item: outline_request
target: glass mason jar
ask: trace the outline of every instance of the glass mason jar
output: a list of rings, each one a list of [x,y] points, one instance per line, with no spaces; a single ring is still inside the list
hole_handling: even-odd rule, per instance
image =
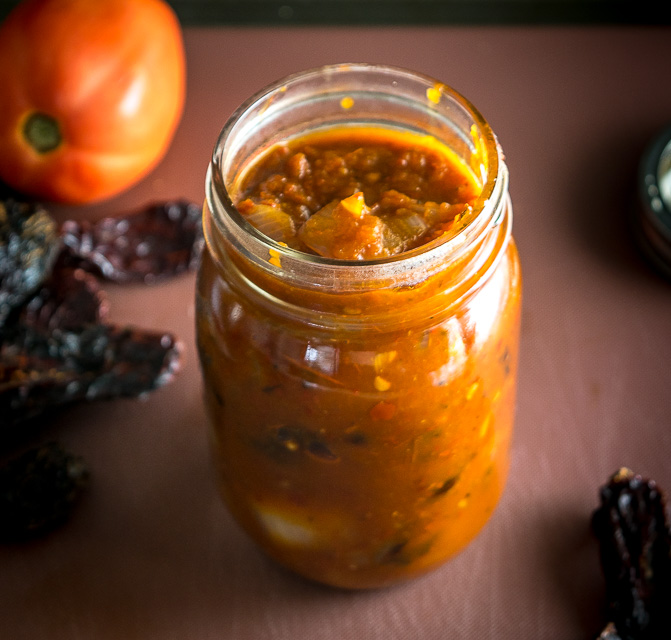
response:
[[[469,102],[447,86],[416,73],[383,66],[352,64],[329,66],[293,75],[264,89],[237,109],[220,133],[207,174],[204,227],[207,245],[197,284],[197,339],[211,430],[211,445],[223,498],[237,521],[266,553],[285,566],[313,580],[345,588],[379,587],[416,576],[436,567],[465,547],[488,521],[500,497],[507,474],[514,413],[521,293],[520,266],[511,233],[512,216],[506,167],[496,139],[487,122]],[[458,229],[427,244],[391,257],[365,261],[337,260],[294,250],[263,235],[246,221],[233,204],[240,178],[259,155],[275,144],[320,128],[371,125],[433,137],[447,146],[481,184],[483,190]]]

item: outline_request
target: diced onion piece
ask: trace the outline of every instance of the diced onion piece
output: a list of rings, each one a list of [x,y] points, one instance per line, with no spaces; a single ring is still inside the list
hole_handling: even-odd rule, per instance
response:
[[[392,216],[387,219],[387,225],[403,245],[405,249],[414,242],[420,239],[428,230],[430,226],[422,216],[417,214],[413,214],[405,216]]]
[[[295,237],[296,233],[294,222],[289,215],[280,209],[268,205],[260,204],[255,204],[250,211],[243,214],[247,221],[263,234],[276,241],[285,243]]]
[[[316,531],[306,522],[301,522],[294,516],[266,507],[259,507],[257,510],[257,515],[262,525],[272,539],[279,543],[285,544],[291,546],[313,546],[316,540]]]
[[[348,538],[351,528],[347,515],[334,513],[331,509],[319,511],[312,509],[299,507],[293,504],[273,504],[257,502],[254,506],[254,510],[259,523],[275,544],[297,548],[317,548],[332,544],[334,540]]]

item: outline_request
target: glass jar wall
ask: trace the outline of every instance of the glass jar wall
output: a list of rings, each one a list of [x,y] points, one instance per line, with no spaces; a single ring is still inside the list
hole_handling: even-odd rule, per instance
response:
[[[449,87],[407,70],[368,65],[335,65],[298,74],[267,87],[237,110],[222,131],[208,173],[204,225],[207,242],[197,286],[197,335],[215,464],[223,498],[240,525],[272,558],[308,578],[346,588],[378,587],[407,579],[439,566],[471,541],[491,516],[506,482],[514,414],[521,289],[519,261],[511,234],[512,212],[508,196],[507,170],[493,132],[477,110]],[[419,146],[437,146],[473,178],[479,193],[458,218],[428,242],[393,255],[364,260],[340,260],[302,251],[262,234],[237,209],[246,177],[261,157],[278,144],[322,131],[372,129],[402,134]]]

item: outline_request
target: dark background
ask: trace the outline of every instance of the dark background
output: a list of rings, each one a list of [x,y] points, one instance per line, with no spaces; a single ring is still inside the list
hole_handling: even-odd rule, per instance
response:
[[[671,24],[671,9],[669,0],[171,0],[171,4],[184,25],[252,25],[295,24],[386,24],[390,25],[425,24],[664,24]],[[0,19],[4,18],[18,0],[0,0]]]

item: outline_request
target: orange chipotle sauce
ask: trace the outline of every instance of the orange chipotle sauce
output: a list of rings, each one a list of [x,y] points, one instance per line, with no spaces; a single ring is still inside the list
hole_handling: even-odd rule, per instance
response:
[[[297,141],[275,147],[249,171],[240,187],[238,209],[249,222],[270,237],[293,248],[326,257],[351,260],[366,260],[388,257],[430,242],[451,229],[460,219],[481,191],[470,172],[449,159],[450,151],[434,138],[387,129],[355,127],[342,127],[305,136]]]
[[[435,568],[464,547],[486,523],[498,501],[506,478],[513,418],[520,301],[519,265],[514,242],[507,238],[497,244],[498,257],[476,273],[467,292],[456,295],[451,286],[464,268],[463,264],[447,265],[411,286],[388,286],[342,292],[283,281],[281,256],[271,250],[268,259],[281,273],[277,277],[246,263],[243,257],[205,252],[198,283],[198,338],[214,452],[225,500],[237,520],[270,556],[308,578],[346,588],[376,587],[403,580]],[[253,164],[232,190],[239,211],[253,226],[287,247],[329,258],[362,261],[400,255],[459,231],[481,189],[472,172],[435,139],[389,129],[343,127],[310,134],[274,147]],[[488,233],[502,236],[501,225]]]

